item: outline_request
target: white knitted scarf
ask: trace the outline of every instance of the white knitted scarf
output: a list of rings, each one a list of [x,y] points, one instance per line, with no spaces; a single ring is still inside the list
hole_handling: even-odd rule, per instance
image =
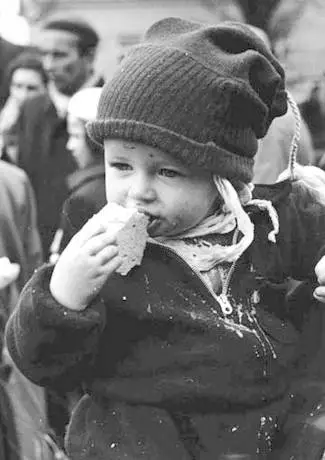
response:
[[[226,179],[214,175],[213,179],[217,189],[224,203],[221,210],[217,214],[207,217],[197,226],[174,237],[161,237],[155,238],[156,241],[165,245],[173,249],[178,253],[194,268],[199,271],[208,271],[217,265],[223,262],[233,262],[237,260],[250,245],[254,239],[254,226],[249,217],[241,205],[254,204],[263,209],[267,209],[273,224],[273,230],[269,235],[269,239],[274,242],[275,236],[279,229],[277,214],[271,203],[265,200],[252,200],[252,185],[247,185],[243,184],[243,188],[237,193],[231,183]],[[216,243],[210,243],[202,237],[213,234],[227,234],[236,228],[242,236],[239,241],[227,246]],[[187,239],[202,238],[201,244],[189,245]]]

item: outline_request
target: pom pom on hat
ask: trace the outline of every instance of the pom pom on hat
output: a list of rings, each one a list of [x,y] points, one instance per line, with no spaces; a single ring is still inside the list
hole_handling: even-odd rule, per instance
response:
[[[287,109],[284,70],[265,44],[250,28],[240,23],[227,22],[216,25],[205,25],[177,18],[166,18],[154,24],[147,32],[142,43],[130,49],[112,78],[105,85],[100,99],[97,118],[87,125],[88,135],[102,145],[105,138],[118,138],[139,142],[159,148],[189,165],[198,167],[231,180],[246,182],[252,181],[254,159],[258,146],[258,139],[264,137],[273,119],[284,114]]]
[[[102,88],[98,87],[91,87],[82,89],[76,92],[71,98],[68,105],[68,114],[69,114],[86,122],[95,120],[97,114],[97,110]]]

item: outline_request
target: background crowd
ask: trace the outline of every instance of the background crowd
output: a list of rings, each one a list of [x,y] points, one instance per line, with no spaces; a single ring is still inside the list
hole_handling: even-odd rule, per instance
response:
[[[104,162],[103,150],[86,135],[85,124],[95,118],[99,96],[106,76],[98,73],[95,67],[96,53],[101,40],[100,34],[91,23],[72,17],[59,18],[55,17],[42,22],[37,41],[29,46],[17,46],[0,37],[0,297],[0,326],[2,331],[24,285],[36,268],[46,261],[54,263],[71,238],[93,214],[99,211],[105,204]],[[48,460],[64,458],[62,441],[69,414],[79,393],[51,392],[31,383],[14,367],[2,343],[2,365],[0,369],[0,426],[6,430],[6,435],[0,437],[0,459]],[[287,113],[273,122],[267,136],[260,141],[254,172],[254,183],[274,183],[287,166],[296,120],[290,108]],[[308,98],[298,102],[303,117],[298,152],[298,163],[312,165],[325,169],[325,95],[320,84],[315,84]],[[268,35],[262,29],[254,27],[254,31],[272,48]]]

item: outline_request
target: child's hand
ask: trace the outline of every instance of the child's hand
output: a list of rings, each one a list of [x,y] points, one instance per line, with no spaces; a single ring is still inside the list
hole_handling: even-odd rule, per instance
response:
[[[315,298],[321,302],[325,303],[325,256],[323,256],[319,261],[316,266],[315,269],[315,273],[317,277],[320,286],[315,289],[313,294]]]
[[[98,293],[108,278],[121,265],[121,260],[118,255],[118,250],[115,244],[115,235],[109,235],[106,231],[100,219],[97,214],[87,222],[79,232],[75,235],[62,253],[57,262],[52,275],[50,283],[50,290],[54,298],[62,305],[73,310],[83,310]]]
[[[6,287],[18,278],[20,272],[20,268],[19,264],[10,262],[9,258],[5,257],[0,257],[0,289],[4,289]]]

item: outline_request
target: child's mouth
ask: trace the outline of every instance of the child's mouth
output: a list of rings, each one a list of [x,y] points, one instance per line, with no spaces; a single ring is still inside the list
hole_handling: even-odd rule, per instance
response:
[[[149,219],[149,224],[148,222],[147,230],[149,235],[152,235],[159,224],[159,218],[156,216],[151,215],[147,213],[146,214]]]
[[[149,235],[150,235],[154,234],[156,230],[159,225],[159,221],[160,221],[159,217],[156,215],[151,214],[148,212],[142,209],[138,209],[138,211],[144,214],[148,217],[148,221],[147,230]]]

